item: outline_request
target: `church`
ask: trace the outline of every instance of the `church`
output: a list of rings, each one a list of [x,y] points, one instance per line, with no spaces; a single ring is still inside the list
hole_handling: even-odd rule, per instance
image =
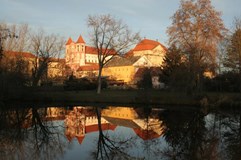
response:
[[[146,67],[150,68],[156,68],[161,67],[167,49],[164,45],[157,41],[144,38],[132,49],[127,53],[123,56],[116,55],[105,65],[103,69],[102,76],[109,77],[118,80],[123,80],[126,84],[130,84],[138,71]],[[89,75],[93,75],[97,76],[98,72],[98,56],[97,49],[91,46],[87,46],[82,36],[79,36],[78,40],[75,43],[70,37],[66,44],[66,54],[65,58],[66,64],[71,70],[75,77],[88,77]]]
[[[70,37],[68,40],[66,44],[66,52],[65,50],[66,55],[65,57],[66,65],[70,67],[73,72],[75,72],[82,66],[90,66],[96,64],[98,64],[97,50],[93,47],[89,46],[87,46],[84,40],[81,35],[80,35],[77,41],[75,43]]]

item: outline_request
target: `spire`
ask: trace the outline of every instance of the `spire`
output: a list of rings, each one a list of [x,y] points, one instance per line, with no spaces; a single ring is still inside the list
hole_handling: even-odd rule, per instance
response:
[[[66,45],[68,45],[72,43],[73,41],[71,38],[71,36],[66,43]]]
[[[76,43],[85,43],[85,42],[82,37],[81,35],[80,35]]]

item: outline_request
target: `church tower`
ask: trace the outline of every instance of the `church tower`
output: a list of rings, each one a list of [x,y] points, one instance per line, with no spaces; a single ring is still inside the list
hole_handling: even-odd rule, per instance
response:
[[[71,69],[74,67],[72,65],[74,61],[74,56],[73,52],[75,44],[71,38],[69,38],[65,45],[66,45],[66,52],[65,50],[66,56],[65,57],[66,65],[67,65],[72,68]]]
[[[77,53],[76,57],[77,55],[76,60],[78,64],[79,62],[79,66],[81,66],[85,65],[85,45],[86,45],[84,40],[83,39],[81,35],[80,35],[76,43],[76,49]]]
[[[66,65],[68,65],[74,72],[77,71],[80,66],[84,66],[85,64],[85,50],[86,46],[85,42],[82,37],[81,34],[76,42],[74,42],[70,37],[68,40],[66,44],[66,55],[65,59],[66,61]]]

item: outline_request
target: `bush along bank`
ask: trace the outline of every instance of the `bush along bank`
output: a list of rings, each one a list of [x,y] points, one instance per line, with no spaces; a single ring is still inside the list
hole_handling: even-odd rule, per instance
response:
[[[241,94],[239,93],[208,93],[206,94],[201,99],[200,97],[199,103],[200,101],[200,106],[207,106],[211,108],[217,108],[215,109],[222,108],[230,109],[233,108],[240,108],[241,106]]]

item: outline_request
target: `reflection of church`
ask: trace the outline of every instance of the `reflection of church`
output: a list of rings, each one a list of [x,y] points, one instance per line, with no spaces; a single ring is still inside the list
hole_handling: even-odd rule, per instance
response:
[[[152,139],[157,138],[161,136],[164,129],[162,123],[158,118],[152,117],[148,117],[144,119],[139,117],[139,116],[135,109],[126,107],[109,107],[102,110],[101,124],[102,130],[110,130],[114,131],[117,126],[122,126],[132,128],[137,135],[144,140]],[[95,112],[90,110],[86,107],[74,107],[72,111],[68,112],[65,119],[65,123],[66,127],[65,134],[68,140],[72,141],[73,138],[77,138],[77,139],[81,145],[86,133],[96,132],[99,130],[98,125],[98,120]]]
[[[138,113],[135,109],[127,107],[110,107],[107,109],[103,109],[102,114],[102,115],[106,120],[115,125],[129,127],[127,128],[132,128],[137,135],[144,140],[152,139],[160,137],[162,135],[164,127],[162,123],[157,117],[149,116],[150,117],[140,118],[140,117]],[[140,113],[143,114],[145,113]]]
[[[117,126],[121,126],[126,127],[133,129],[134,133],[144,140],[147,140],[157,138],[161,136],[165,127],[156,115],[152,113],[148,117],[142,116],[146,114],[145,113],[142,108],[136,109],[138,108],[122,107],[108,107],[101,110],[101,127],[103,131],[111,130],[114,131]],[[99,131],[98,123],[98,119],[94,107],[85,107],[75,106],[77,107],[72,107],[68,109],[64,107],[51,107],[45,108],[38,110],[41,115],[42,121],[55,121],[57,120],[64,121],[65,127],[65,133],[67,140],[71,141],[76,137],[78,141],[81,144],[86,134]],[[29,109],[28,117],[24,123],[23,123],[22,127],[25,128],[31,127],[31,123],[32,113]]]

